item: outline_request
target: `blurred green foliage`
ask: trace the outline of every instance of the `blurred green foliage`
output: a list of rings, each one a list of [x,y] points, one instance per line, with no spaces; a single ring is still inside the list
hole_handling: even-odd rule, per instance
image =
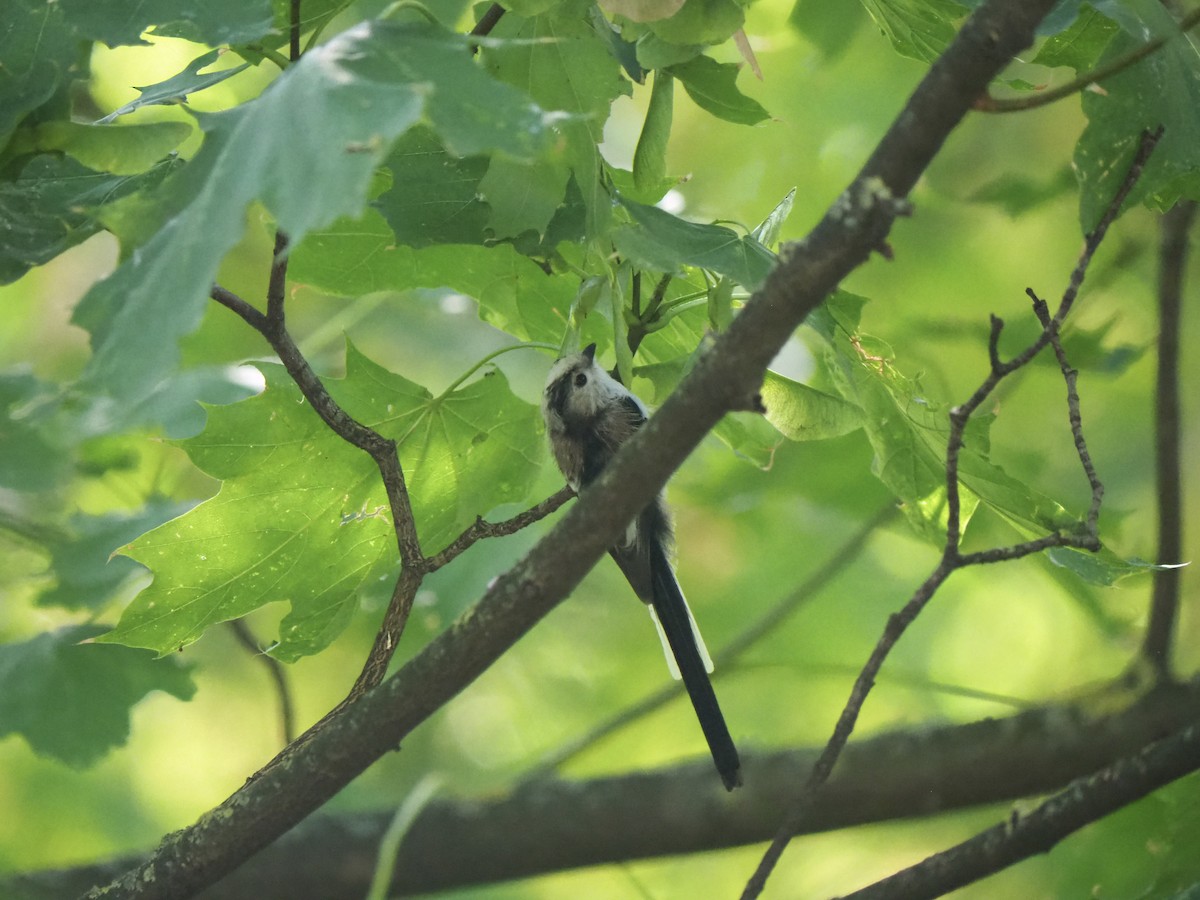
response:
[[[474,22],[461,1],[429,4],[436,23],[381,3],[303,2],[304,59],[280,71],[289,3],[143,3],[133,18],[118,4],[5,0],[0,29],[0,261],[0,735],[0,871],[66,865],[144,848],[220,801],[277,748],[274,698],[258,664],[219,624],[243,615],[273,656],[286,661],[304,726],[343,697],[363,661],[398,567],[384,496],[370,460],[336,440],[272,362],[259,335],[207,298],[213,280],[257,304],[265,293],[275,225],[291,233],[288,327],[332,392],[356,417],[398,441],[426,554],[475,520],[515,513],[561,486],[545,458],[536,406],[548,355],[500,351],[520,341],[557,347],[594,341],[649,402],[660,402],[769,269],[781,244],[802,238],[853,176],[967,11],[949,0],[871,0],[859,5],[695,0],[659,19],[653,3],[515,2],[476,56],[463,35]],[[1065,287],[1082,235],[1112,194],[1142,127],[1165,121],[1168,135],[1135,196],[1156,210],[1199,192],[1195,48],[1182,39],[1082,99],[1014,116],[968,117],[912,194],[916,214],[891,235],[893,259],[865,265],[783,351],[764,387],[769,416],[730,415],[672,481],[681,580],[714,651],[783,598],[881,508],[902,500],[908,518],[878,530],[858,559],[727,671],[718,686],[735,737],[748,748],[823,742],[882,626],[935,564],[943,523],[946,410],[967,398],[987,372],[988,314],[1007,320],[1000,353],[1016,352],[1038,329],[1023,289],[1053,298]],[[1106,489],[1102,558],[1064,567],[1044,557],[956,574],[896,650],[860,718],[859,734],[930,721],[968,721],[1073,692],[1121,673],[1142,633],[1148,582],[1128,560],[1155,558],[1152,459],[1155,216],[1133,204],[1098,253],[1064,340],[1080,376],[1085,431]],[[551,617],[406,742],[403,757],[382,760],[333,801],[337,809],[394,804],[428,770],[464,793],[502,789],[545,753],[661,685],[666,676],[652,630],[618,573],[605,561]],[[969,550],[1011,542],[1075,520],[1090,497],[1071,442],[1058,367],[1043,360],[1005,384],[968,433]],[[1158,794],[962,896],[1164,896],[1196,876],[1184,850],[1197,835],[1191,779]],[[780,897],[842,893],[988,825],[1005,811],[986,810],[807,838],[793,846],[771,885]],[[1084,71],[1168,26],[1145,3],[1060,3],[1030,63],[1014,62],[997,94]],[[722,896],[738,892],[759,851],[749,847],[682,861],[637,862],[461,895]],[[398,654],[400,664],[461,612],[550,525],[480,544],[425,581]],[[688,709],[677,703],[591,747],[566,770],[580,776],[665,763],[703,751]],[[1200,619],[1185,608],[1178,643],[1181,672],[1200,663]],[[1199,398],[1185,388],[1185,456],[1194,442]],[[742,28],[764,77],[754,81],[733,38]],[[1184,315],[1183,347],[1196,344],[1196,315]],[[1196,385],[1197,359],[1185,354],[1183,384]]]

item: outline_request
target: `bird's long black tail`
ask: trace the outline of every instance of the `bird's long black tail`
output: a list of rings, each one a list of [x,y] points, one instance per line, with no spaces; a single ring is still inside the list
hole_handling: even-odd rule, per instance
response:
[[[740,760],[712,687],[704,661],[701,656],[686,603],[662,546],[656,542],[650,554],[653,594],[653,606],[676,662],[718,771],[728,791],[741,785]]]

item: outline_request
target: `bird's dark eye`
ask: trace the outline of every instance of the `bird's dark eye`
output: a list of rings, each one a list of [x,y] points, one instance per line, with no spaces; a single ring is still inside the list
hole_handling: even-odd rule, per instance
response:
[[[586,374],[582,372],[575,374],[574,381],[574,385],[577,387],[584,387],[587,383],[588,379]]]

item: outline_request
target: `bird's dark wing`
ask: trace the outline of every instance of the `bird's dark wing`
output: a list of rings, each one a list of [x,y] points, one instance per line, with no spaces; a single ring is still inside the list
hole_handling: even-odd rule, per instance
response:
[[[634,397],[627,395],[617,403],[605,409],[592,428],[587,431],[584,440],[581,485],[586,486],[596,478],[616,453],[621,445],[646,421],[645,413]]]

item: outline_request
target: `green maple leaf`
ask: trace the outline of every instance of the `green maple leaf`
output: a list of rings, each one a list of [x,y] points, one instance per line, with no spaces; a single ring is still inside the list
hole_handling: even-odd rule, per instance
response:
[[[280,367],[261,364],[268,386],[261,395],[240,403],[211,409],[206,432],[181,444],[198,467],[224,483],[216,496],[132,542],[123,551],[152,570],[155,581],[131,603],[116,629],[101,639],[166,653],[198,639],[209,626],[244,615],[270,602],[287,601],[291,606],[272,654],[289,661],[321,650],[340,633],[357,607],[357,593],[364,584],[393,572],[397,557],[396,543],[384,488],[373,460],[329,431]],[[542,456],[538,410],[515,397],[497,370],[438,398],[422,387],[371,362],[349,346],[346,378],[325,380],[330,393],[353,417],[397,442],[423,551],[428,554],[444,547],[479,515],[527,496]]]
[[[145,651],[88,642],[100,629],[95,625],[79,625],[48,632],[19,643],[0,644],[0,736],[20,733],[35,752],[79,768],[92,765],[111,749],[124,744],[130,733],[130,710],[150,691],[161,690],[183,700],[190,700],[195,691],[188,670],[175,659],[156,660]]]

